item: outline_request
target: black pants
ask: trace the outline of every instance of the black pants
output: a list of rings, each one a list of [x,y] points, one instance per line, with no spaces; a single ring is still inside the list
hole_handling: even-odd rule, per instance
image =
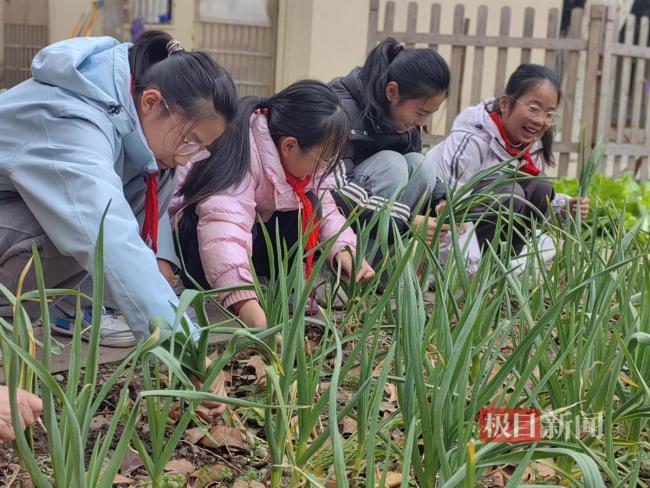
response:
[[[300,230],[298,220],[299,211],[275,212],[268,221],[263,224],[255,224],[251,231],[253,236],[252,251],[252,260],[257,276],[269,277],[271,273],[271,259],[275,259],[274,266],[277,271],[283,260],[283,248],[291,249],[298,240]],[[187,288],[195,288],[194,283],[188,278],[187,273],[205,289],[209,289],[213,287],[207,282],[201,261],[195,225],[194,227],[180,234],[181,250],[187,274],[182,272],[181,276],[184,284]],[[306,192],[315,207],[319,220],[322,216],[322,211],[319,205],[316,195],[311,192]],[[262,225],[265,227],[270,239],[271,249],[268,250]],[[289,266],[293,266],[293,254],[289,262]],[[276,235],[280,235],[280,244],[276,239]]]
[[[528,232],[532,221],[538,219],[540,215],[546,215],[548,211],[548,202],[554,198],[554,191],[550,182],[539,179],[527,179],[508,185],[500,186],[490,190],[491,194],[498,196],[502,205],[495,204],[489,207],[483,206],[472,210],[476,212],[483,212],[488,209],[492,210],[486,214],[476,228],[476,234],[480,247],[485,250],[485,244],[495,238],[499,208],[507,213],[511,207],[517,218],[514,224],[517,231],[524,237]],[[518,233],[513,231],[512,238],[512,250],[514,255],[518,255],[522,250],[526,242]],[[508,218],[502,215],[501,222],[502,235],[499,239],[505,239],[508,231]],[[490,184],[492,180],[487,180],[478,187],[478,191]]]

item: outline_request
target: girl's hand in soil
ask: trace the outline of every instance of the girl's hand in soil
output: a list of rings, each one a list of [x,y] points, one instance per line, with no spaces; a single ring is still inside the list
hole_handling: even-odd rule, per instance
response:
[[[413,225],[417,228],[423,225],[427,225],[427,244],[431,244],[438,225],[436,218],[420,215],[416,215],[413,220]],[[448,224],[442,224],[440,231],[440,238],[442,238],[448,233],[450,228]]]
[[[267,322],[265,313],[259,303],[256,299],[252,299],[236,303],[231,307],[236,315],[248,326],[252,328],[267,328]]]
[[[43,407],[41,399],[31,393],[18,389],[17,392],[17,401],[18,411],[21,426],[23,429],[27,426],[34,425],[42,412]],[[9,391],[7,386],[0,386],[0,440],[5,441],[11,441],[15,439],[15,433],[12,425],[10,404],[9,397]]]
[[[351,278],[353,271],[353,256],[349,250],[345,249],[338,254],[338,261],[344,276]],[[372,280],[375,276],[375,270],[369,265],[365,259],[362,262],[355,278],[356,283],[363,283]]]
[[[170,262],[166,260],[162,259],[157,259],[158,266],[160,272],[163,276],[169,283],[173,287],[176,280],[176,276],[173,270],[173,268]]]

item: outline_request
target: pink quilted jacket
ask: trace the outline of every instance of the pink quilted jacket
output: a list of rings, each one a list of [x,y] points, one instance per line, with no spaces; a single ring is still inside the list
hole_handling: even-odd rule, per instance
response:
[[[197,206],[199,220],[197,229],[201,259],[207,281],[214,288],[223,288],[253,284],[249,263],[249,257],[252,252],[252,229],[259,217],[265,222],[277,211],[291,211],[299,209],[299,199],[287,182],[275,144],[272,140],[265,115],[252,114],[250,124],[251,169],[239,186],[207,198]],[[334,185],[333,176],[322,179],[317,174],[314,179],[316,186],[310,185],[307,190],[316,193],[321,200],[322,216],[320,223],[320,241],[326,240],[338,233],[345,224],[345,219],[337,207],[329,191]],[[348,226],[339,236],[329,256],[331,262],[340,250],[347,246],[356,250],[356,236]],[[224,306],[228,307],[237,302],[256,297],[255,291],[242,289],[219,297]],[[176,196],[170,204],[169,211],[172,218],[181,210],[182,198]],[[179,188],[190,168],[177,168]]]

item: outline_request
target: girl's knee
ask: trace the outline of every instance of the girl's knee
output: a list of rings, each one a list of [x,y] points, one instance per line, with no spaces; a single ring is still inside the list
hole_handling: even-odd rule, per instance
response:
[[[377,169],[380,176],[384,181],[385,186],[396,189],[402,187],[407,184],[409,177],[409,169],[405,156],[395,151],[384,150],[379,152],[375,155],[377,164]]]

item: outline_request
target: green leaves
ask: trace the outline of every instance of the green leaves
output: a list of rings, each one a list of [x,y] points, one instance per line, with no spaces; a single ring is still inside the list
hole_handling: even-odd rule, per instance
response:
[[[626,174],[615,180],[607,177],[600,173],[595,173],[591,179],[586,194],[591,200],[592,209],[597,215],[598,221],[601,226],[610,226],[610,217],[616,217],[623,215],[624,226],[627,231],[631,230],[635,225],[640,224],[640,230],[645,233],[650,233],[650,182],[637,183],[631,174]],[[572,196],[579,195],[580,188],[578,180],[571,178],[563,178],[554,182],[554,187],[557,192]]]

